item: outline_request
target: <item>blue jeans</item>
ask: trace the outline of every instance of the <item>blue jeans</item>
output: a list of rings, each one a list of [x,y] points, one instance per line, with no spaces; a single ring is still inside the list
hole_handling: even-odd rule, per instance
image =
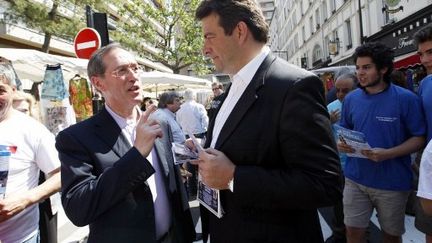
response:
[[[37,234],[34,235],[34,236],[27,240],[22,242],[23,243],[40,243],[40,234],[38,230]]]

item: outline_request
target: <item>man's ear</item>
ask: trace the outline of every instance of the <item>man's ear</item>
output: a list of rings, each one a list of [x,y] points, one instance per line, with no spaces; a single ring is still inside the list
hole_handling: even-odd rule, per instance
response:
[[[92,84],[97,90],[101,92],[104,91],[104,83],[102,79],[98,76],[92,76],[90,79]]]
[[[249,34],[250,34],[249,29],[246,23],[242,21],[240,21],[235,28],[235,30],[234,32],[240,43],[244,43],[247,39]]]
[[[386,72],[387,74],[388,68],[389,67],[383,67],[380,71],[381,74],[384,75],[385,75]]]

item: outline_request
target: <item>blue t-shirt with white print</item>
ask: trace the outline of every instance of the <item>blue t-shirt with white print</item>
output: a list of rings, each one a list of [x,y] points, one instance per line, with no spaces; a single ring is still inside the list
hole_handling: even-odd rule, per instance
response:
[[[391,84],[383,91],[376,94],[368,94],[362,89],[358,89],[351,92],[345,97],[342,109],[340,125],[346,128],[364,133],[367,141],[372,148],[391,148],[400,145],[408,139],[414,136],[424,136],[426,132],[426,127],[419,97],[411,91],[392,84]],[[355,182],[368,187],[385,190],[401,191],[410,190],[412,177],[410,153],[407,155],[379,162],[375,162],[369,159],[349,157],[347,159],[344,172],[346,177]]]

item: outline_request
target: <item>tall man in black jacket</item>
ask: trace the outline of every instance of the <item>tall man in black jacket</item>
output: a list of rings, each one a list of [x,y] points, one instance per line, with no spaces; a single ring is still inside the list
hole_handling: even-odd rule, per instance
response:
[[[221,203],[225,213],[220,219],[210,214],[208,221],[204,215],[203,226],[205,232],[208,225],[212,243],[231,242],[323,242],[317,208],[332,205],[342,197],[342,186],[341,173],[337,151],[333,137],[328,113],[326,107],[322,82],[313,74],[290,64],[272,55],[266,44],[268,36],[268,26],[259,7],[254,0],[204,0],[196,11],[196,17],[201,21],[204,38],[203,52],[214,61],[217,71],[231,75],[232,82],[218,111],[215,119],[210,122],[207,139],[206,150],[200,153],[199,170],[204,183],[211,187],[221,190]]]

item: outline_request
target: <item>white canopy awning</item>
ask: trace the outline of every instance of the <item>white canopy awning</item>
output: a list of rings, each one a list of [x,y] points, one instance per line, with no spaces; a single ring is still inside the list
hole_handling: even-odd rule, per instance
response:
[[[12,62],[12,64],[17,74],[20,79],[29,79],[36,82],[42,81],[45,73],[46,65],[62,64],[63,75],[65,80],[71,79],[76,73],[86,77],[86,72],[88,60],[76,58],[54,55],[31,49],[0,48],[0,57],[4,58]]]
[[[206,79],[198,78],[190,76],[168,73],[166,73],[156,71],[148,72],[144,73],[139,77],[143,85],[144,90],[151,92],[159,92],[172,89],[179,90],[189,88],[196,89],[209,90],[211,87],[211,81]]]

